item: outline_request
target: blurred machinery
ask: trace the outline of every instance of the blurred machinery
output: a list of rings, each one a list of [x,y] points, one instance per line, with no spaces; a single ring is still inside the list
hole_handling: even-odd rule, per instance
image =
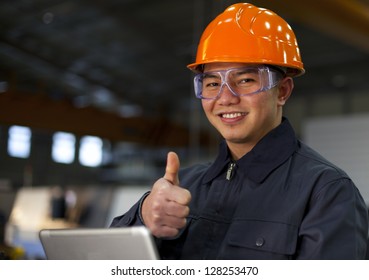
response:
[[[57,186],[39,186],[35,187],[22,187],[16,192],[12,190],[0,191],[1,232],[0,259],[44,259],[45,255],[39,237],[39,233],[41,229],[70,228],[80,227],[89,228],[97,228],[108,227],[114,217],[123,214],[145,192],[150,189],[146,186],[123,186],[119,187],[85,186],[72,186],[64,188]]]

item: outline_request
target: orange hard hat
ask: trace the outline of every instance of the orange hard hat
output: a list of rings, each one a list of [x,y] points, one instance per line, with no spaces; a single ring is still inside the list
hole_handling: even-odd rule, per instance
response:
[[[233,62],[263,64],[279,66],[287,69],[287,76],[296,76],[301,75],[305,72],[295,34],[287,22],[275,13],[267,9],[257,7],[247,3],[239,3],[230,6],[221,14],[216,17],[207,27],[203,33],[197,51],[196,62],[186,66],[194,72],[201,72],[201,67],[203,64],[216,62]]]

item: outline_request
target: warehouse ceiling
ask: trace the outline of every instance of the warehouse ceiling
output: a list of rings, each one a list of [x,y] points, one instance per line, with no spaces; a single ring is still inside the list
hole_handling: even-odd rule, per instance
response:
[[[188,145],[188,131],[197,125],[199,106],[192,93],[192,75],[185,66],[193,61],[197,43],[202,31],[212,18],[236,1],[182,0],[0,0],[0,125],[22,124],[37,128],[71,131],[80,134],[89,133],[115,140],[137,141],[147,144]],[[348,85],[352,88],[369,88],[368,70],[369,60],[369,0],[319,0],[301,1],[287,0],[283,1],[249,1],[257,5],[272,9],[289,21],[298,38],[307,73],[296,81],[296,91],[300,94],[323,94]],[[200,132],[199,139],[203,139]]]

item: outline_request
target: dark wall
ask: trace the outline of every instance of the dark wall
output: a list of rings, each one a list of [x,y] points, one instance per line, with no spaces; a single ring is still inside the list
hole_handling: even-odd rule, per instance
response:
[[[87,184],[96,184],[98,180],[99,168],[89,167],[82,166],[78,161],[78,149],[76,149],[76,155],[74,163],[70,164],[63,164],[54,162],[51,157],[52,137],[52,133],[43,131],[32,130],[31,147],[31,153],[28,159],[16,158],[9,156],[7,151],[8,131],[8,126],[0,125],[0,179],[9,181],[12,186],[17,187],[30,183],[34,186],[50,185]],[[77,137],[77,145],[79,140]]]

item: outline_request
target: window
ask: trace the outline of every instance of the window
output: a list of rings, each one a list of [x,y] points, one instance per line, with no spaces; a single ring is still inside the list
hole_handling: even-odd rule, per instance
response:
[[[30,154],[31,142],[31,132],[30,128],[21,126],[12,126],[9,128],[8,149],[8,154],[11,156],[21,158],[28,158]]]
[[[93,167],[98,166],[102,163],[103,151],[103,141],[99,137],[89,136],[83,136],[80,141],[79,160],[82,165]]]
[[[60,132],[58,132],[53,135],[52,154],[52,158],[55,162],[68,164],[73,162],[75,157],[75,144],[76,140],[74,135],[70,133]]]

